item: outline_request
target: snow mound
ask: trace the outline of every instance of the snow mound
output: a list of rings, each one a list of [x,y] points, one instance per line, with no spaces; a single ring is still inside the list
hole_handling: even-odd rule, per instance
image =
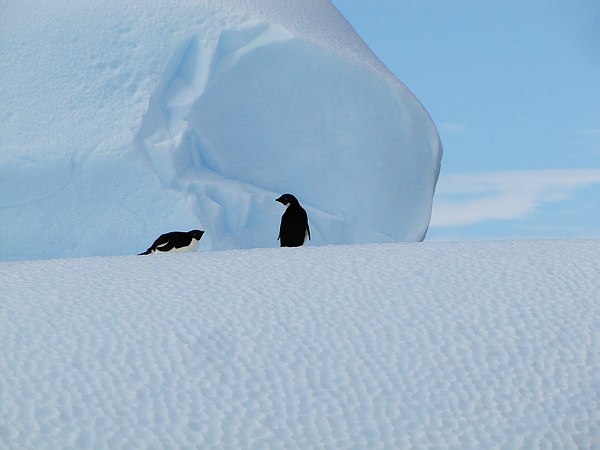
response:
[[[600,441],[598,397],[598,331],[600,303],[600,241],[541,241],[537,242],[394,244],[244,250],[173,255],[0,263],[0,284],[2,288],[0,374],[0,448],[382,448],[594,448]]]
[[[207,231],[202,244],[206,250],[275,246],[280,209],[273,199],[285,192],[293,192],[308,210],[316,244],[405,241],[422,240],[429,224],[433,193],[439,170],[441,147],[435,127],[421,104],[378,60],[328,0],[283,3],[272,1],[119,2],[108,0],[81,3],[25,0],[3,5],[0,20],[0,96],[3,100],[0,116],[0,243],[3,260],[137,253],[163,232],[199,228]]]

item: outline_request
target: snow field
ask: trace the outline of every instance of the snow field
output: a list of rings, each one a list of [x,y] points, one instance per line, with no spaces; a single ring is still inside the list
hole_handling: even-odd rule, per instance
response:
[[[0,446],[11,448],[465,448],[596,448],[600,442],[600,409],[598,405],[599,241],[525,241],[519,242],[394,244],[244,250],[190,254],[0,263],[0,283],[3,291],[0,366]]]

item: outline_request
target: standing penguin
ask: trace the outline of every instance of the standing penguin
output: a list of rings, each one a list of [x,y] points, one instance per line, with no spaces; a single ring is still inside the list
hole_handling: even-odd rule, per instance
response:
[[[188,232],[184,232],[176,231],[163,234],[144,252],[138,255],[146,255],[157,252],[192,252],[197,250],[199,245],[199,241],[204,233],[202,230],[192,230]]]
[[[295,247],[302,246],[307,235],[310,241],[310,231],[308,221],[308,217],[306,212],[299,203],[295,196],[288,194],[284,194],[275,200],[286,206],[286,210],[282,216],[278,240],[280,240],[281,247]]]

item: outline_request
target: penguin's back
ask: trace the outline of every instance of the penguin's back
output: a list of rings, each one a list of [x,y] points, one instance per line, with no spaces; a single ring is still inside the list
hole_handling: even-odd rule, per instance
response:
[[[283,247],[294,247],[301,246],[304,244],[308,231],[308,219],[306,211],[300,206],[296,207],[290,206],[284,213],[281,220],[280,235],[280,245]]]

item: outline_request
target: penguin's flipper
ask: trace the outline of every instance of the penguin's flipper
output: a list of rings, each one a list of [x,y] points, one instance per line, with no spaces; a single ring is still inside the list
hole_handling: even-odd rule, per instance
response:
[[[308,222],[306,224],[306,229],[309,241],[310,240],[311,240],[310,230]]]
[[[175,246],[173,242],[169,241],[159,245],[156,247],[156,251],[164,252],[168,252],[172,250]]]

